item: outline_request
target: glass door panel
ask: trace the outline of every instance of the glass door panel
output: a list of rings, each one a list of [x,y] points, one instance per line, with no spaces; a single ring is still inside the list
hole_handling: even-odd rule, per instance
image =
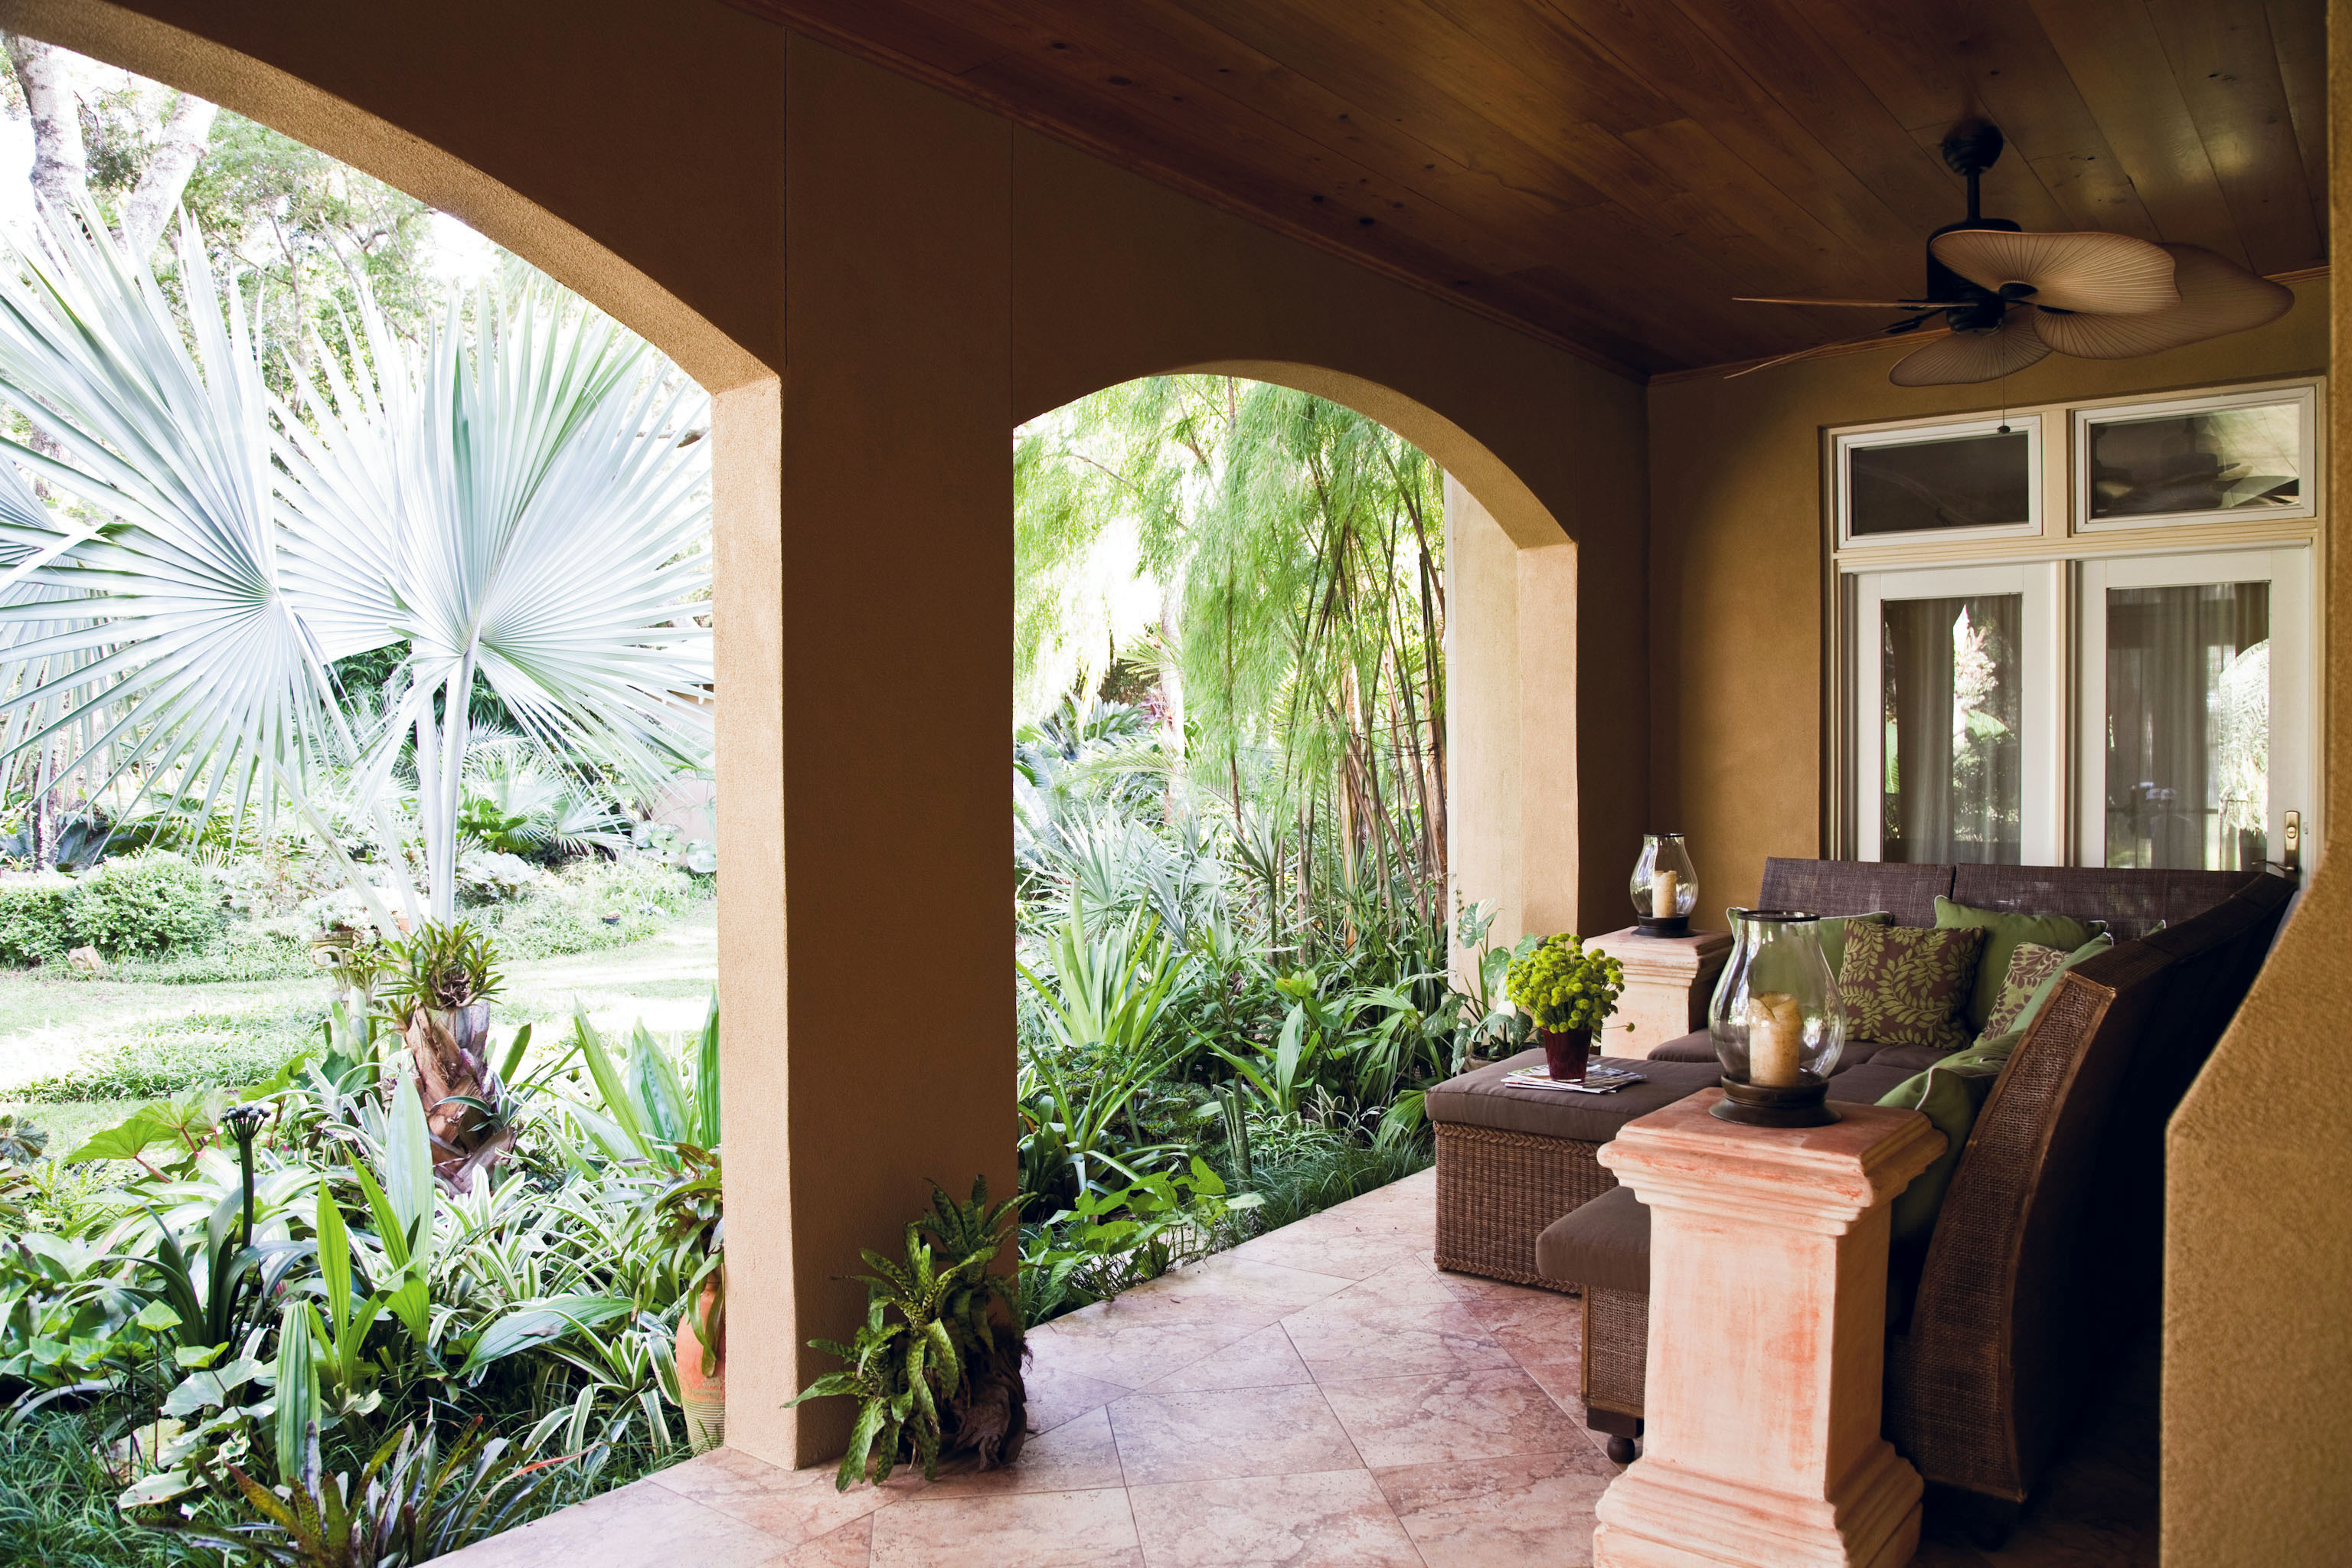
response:
[[[2086,864],[2140,868],[2252,869],[2274,857],[2284,810],[2309,811],[2308,553],[2299,549],[2201,556],[2086,562],[2083,585],[2084,693],[2082,858]]]
[[[1852,788],[1855,846],[1861,858],[1918,863],[2017,863],[2049,856],[2056,846],[2055,643],[2058,567],[2043,565],[1861,574],[1858,579],[1853,716],[1857,767]]]
[[[2020,665],[2021,594],[1890,601],[1882,605],[1881,716],[1885,739],[1878,803],[1882,859],[1914,863],[2021,863]]]

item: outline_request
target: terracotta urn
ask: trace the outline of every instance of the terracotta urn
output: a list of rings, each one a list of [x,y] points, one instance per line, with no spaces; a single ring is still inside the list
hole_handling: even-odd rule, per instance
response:
[[[1538,1026],[1538,1032],[1544,1049],[1550,1076],[1556,1080],[1577,1081],[1585,1078],[1591,1047],[1591,1031],[1588,1029],[1557,1031]]]
[[[681,1403],[692,1453],[701,1454],[724,1444],[725,1407],[725,1324],[716,1276],[705,1282],[692,1308],[681,1314],[676,1335],[675,1356]],[[698,1325],[711,1323],[715,1353],[710,1359],[710,1371],[705,1371],[705,1347]]]

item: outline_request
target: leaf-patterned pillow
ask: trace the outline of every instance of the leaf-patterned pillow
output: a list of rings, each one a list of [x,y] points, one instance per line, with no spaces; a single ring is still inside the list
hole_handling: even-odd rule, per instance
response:
[[[1981,928],[1943,930],[1856,923],[1849,926],[1840,983],[1846,1010],[1848,1038],[1957,1051],[1968,1046],[1973,1034],[1966,1012],[1984,941]]]
[[[2012,951],[2002,984],[1978,1038],[1990,1039],[2020,1028],[2020,1021],[2040,986],[2062,969],[2068,954],[2060,949],[2029,942],[2019,943]]]

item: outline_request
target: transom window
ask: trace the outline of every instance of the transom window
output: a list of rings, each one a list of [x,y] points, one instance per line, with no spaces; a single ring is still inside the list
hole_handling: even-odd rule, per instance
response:
[[[1829,433],[1832,558],[1839,607],[1834,787],[1840,854],[1868,859],[2250,870],[2279,857],[2286,813],[2300,812],[2307,843],[2315,843],[2315,555],[2321,516],[2315,449],[2319,384],[2306,382],[2152,402],[2048,406],[1987,417]]]

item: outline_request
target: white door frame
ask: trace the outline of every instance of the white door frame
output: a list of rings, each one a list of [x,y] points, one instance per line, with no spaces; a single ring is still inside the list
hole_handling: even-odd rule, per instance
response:
[[[2094,868],[2105,865],[2105,700],[2106,593],[2110,589],[2267,581],[2271,585],[2271,742],[2265,825],[2269,857],[2275,860],[2284,842],[2284,816],[2287,810],[2300,810],[2305,868],[2315,864],[2317,847],[2326,841],[2315,772],[2316,734],[2312,549],[2297,544],[2284,548],[2092,558],[2083,562],[2079,621],[2078,817],[2076,826],[2078,864]]]

